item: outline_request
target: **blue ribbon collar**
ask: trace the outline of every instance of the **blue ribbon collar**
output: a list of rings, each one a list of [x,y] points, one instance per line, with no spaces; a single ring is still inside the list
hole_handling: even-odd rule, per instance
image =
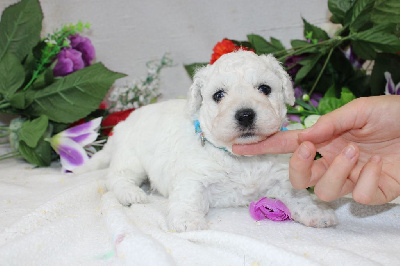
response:
[[[226,152],[229,152],[226,148],[222,147],[218,147],[216,146],[205,138],[204,134],[200,126],[200,122],[198,120],[194,120],[193,122],[195,129],[195,133],[200,136],[201,144],[204,148],[205,144],[205,142],[207,142],[209,143],[216,148],[217,148]]]

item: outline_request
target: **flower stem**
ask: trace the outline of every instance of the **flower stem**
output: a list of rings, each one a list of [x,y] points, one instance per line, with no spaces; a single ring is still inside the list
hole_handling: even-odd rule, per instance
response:
[[[3,109],[11,106],[11,104],[7,102],[3,103],[0,103],[0,109]]]
[[[20,156],[20,153],[18,152],[11,152],[1,155],[0,156],[0,161],[13,158]]]
[[[319,81],[322,76],[323,72],[324,72],[327,65],[333,52],[335,47],[332,47],[330,50],[328,55],[320,72],[311,89],[309,93],[310,96],[310,98]]]

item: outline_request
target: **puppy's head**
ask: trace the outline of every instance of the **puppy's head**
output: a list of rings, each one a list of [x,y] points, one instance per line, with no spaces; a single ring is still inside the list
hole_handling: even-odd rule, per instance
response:
[[[276,59],[271,55],[263,55],[259,56],[249,51],[239,51],[232,53],[226,54],[221,57],[213,64],[200,69],[196,73],[188,97],[188,110],[192,117],[197,118],[207,139],[216,145],[230,148],[234,144],[255,143],[280,130],[285,118],[287,109],[285,104],[294,105],[294,92],[290,78]]]

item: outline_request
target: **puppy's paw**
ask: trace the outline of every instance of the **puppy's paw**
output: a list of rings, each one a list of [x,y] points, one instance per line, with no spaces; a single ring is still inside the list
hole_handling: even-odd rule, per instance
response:
[[[119,189],[114,188],[114,192],[116,196],[120,203],[126,206],[128,206],[135,203],[145,203],[148,201],[146,193],[140,188],[136,186],[126,186],[128,187],[117,188]]]
[[[170,230],[178,232],[190,231],[207,229],[207,222],[205,218],[203,216],[199,215],[187,215],[187,213],[184,213],[180,214],[176,214],[172,215],[170,214],[168,218],[168,222]]]
[[[295,221],[310,227],[322,228],[327,227],[334,226],[338,224],[338,220],[334,211],[334,210],[316,205],[308,206],[304,208],[299,208],[292,213],[292,219]]]

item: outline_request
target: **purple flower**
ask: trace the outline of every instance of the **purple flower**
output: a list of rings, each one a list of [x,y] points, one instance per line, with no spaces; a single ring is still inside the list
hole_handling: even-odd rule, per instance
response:
[[[400,82],[395,85],[393,79],[392,81],[391,73],[389,72],[384,72],[384,75],[386,79],[385,94],[388,95],[400,95]]]
[[[69,38],[71,47],[76,50],[82,53],[82,58],[84,62],[85,66],[87,66],[91,64],[95,57],[95,50],[90,39],[86,37],[83,37],[78,34],[74,35],[70,35]]]
[[[82,58],[82,53],[74,49],[70,48],[65,48],[61,50],[61,51],[57,56],[57,62],[53,70],[54,77],[55,76],[65,76],[78,70],[83,68],[85,66],[84,62]]]
[[[350,61],[354,68],[359,69],[361,68],[365,61],[365,60],[358,57],[354,52],[352,46],[350,46],[344,53],[345,57]]]
[[[314,107],[318,107],[319,103],[319,102],[323,96],[321,93],[313,93],[311,96],[310,102],[311,102]]]
[[[50,143],[53,148],[60,156],[61,163],[64,169],[71,171],[75,168],[84,164],[89,158],[85,150],[85,148],[91,144],[96,140],[98,136],[97,132],[100,126],[102,118],[100,117],[83,124],[70,128],[57,134],[50,139]]]
[[[259,200],[259,201],[255,202],[251,202],[249,209],[252,218],[258,221],[266,218],[275,221],[280,221],[291,220],[291,216],[290,212],[283,202],[277,200],[264,197]]]
[[[301,123],[301,119],[299,115],[292,114],[288,114],[287,117],[290,121]]]

